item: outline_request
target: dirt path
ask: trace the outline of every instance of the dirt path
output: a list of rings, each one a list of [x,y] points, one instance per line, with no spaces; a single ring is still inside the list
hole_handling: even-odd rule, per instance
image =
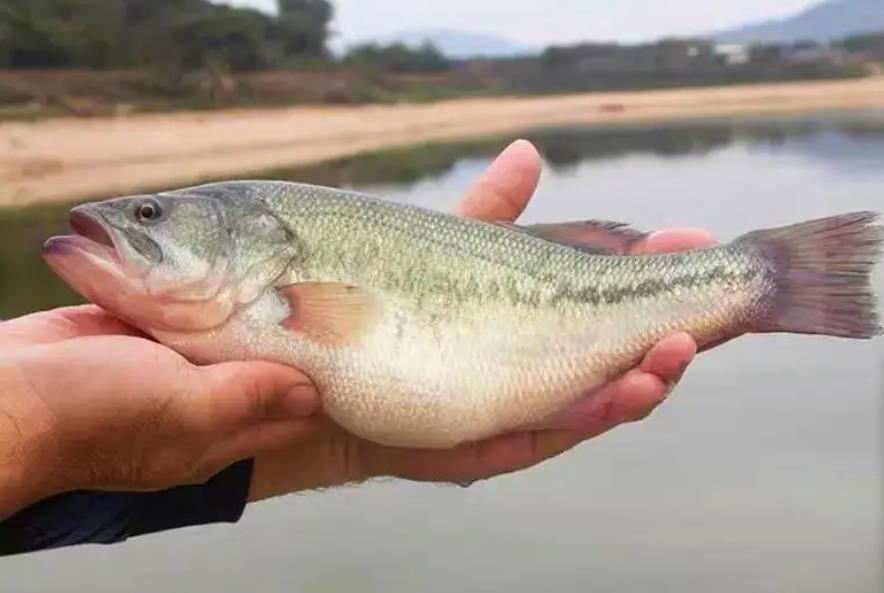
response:
[[[472,137],[485,134],[514,134],[532,127],[567,124],[594,124],[768,113],[884,107],[884,76],[855,81],[817,82],[639,92],[569,95],[534,98],[499,98],[460,100],[432,104],[352,107],[322,107],[163,114],[101,119],[59,119],[30,123],[0,123],[0,205],[20,205],[129,193],[133,187],[175,187],[223,176],[247,175],[252,172],[325,160],[391,146]]]

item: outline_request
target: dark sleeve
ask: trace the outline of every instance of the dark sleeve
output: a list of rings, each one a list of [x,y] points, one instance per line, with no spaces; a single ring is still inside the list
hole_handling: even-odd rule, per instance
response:
[[[247,502],[253,464],[251,460],[231,466],[202,485],[183,487],[152,493],[77,492],[60,495],[37,503],[0,523],[0,555],[10,555],[84,544],[111,544],[125,541],[131,537],[185,527],[218,523],[237,523],[241,517]]]

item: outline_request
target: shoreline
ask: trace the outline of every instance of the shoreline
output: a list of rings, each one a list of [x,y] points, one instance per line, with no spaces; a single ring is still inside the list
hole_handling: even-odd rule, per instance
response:
[[[89,119],[64,118],[30,122],[0,123],[0,208],[75,201],[94,196],[124,195],[136,188],[179,187],[219,178],[316,163],[375,150],[425,143],[470,139],[474,137],[523,133],[528,129],[562,125],[601,126],[631,123],[681,121],[745,115],[796,114],[835,110],[884,109],[884,75],[858,80],[786,83],[627,92],[614,92],[532,97],[498,97],[452,100],[426,104],[375,105],[351,107],[304,107],[168,113]]]

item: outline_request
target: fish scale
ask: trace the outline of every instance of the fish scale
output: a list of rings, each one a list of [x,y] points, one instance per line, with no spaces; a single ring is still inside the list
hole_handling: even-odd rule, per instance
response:
[[[286,182],[241,181],[211,184],[148,196],[133,196],[77,207],[74,217],[87,217],[106,231],[114,247],[93,237],[58,238],[47,246],[47,261],[77,291],[197,362],[268,359],[302,369],[317,385],[326,414],[360,437],[391,445],[445,448],[537,424],[551,427],[572,404],[636,364],[658,340],[674,333],[687,331],[704,349],[743,334],[781,332],[869,339],[881,333],[869,276],[880,255],[883,232],[875,213],[853,213],[776,229],[755,231],[726,244],[681,253],[630,255],[630,247],[644,235],[615,222],[583,221],[526,227],[477,221],[345,191]],[[205,299],[210,282],[200,276],[202,270],[224,270],[220,291]],[[144,279],[181,290],[152,295]],[[160,213],[149,222],[137,218],[143,203]]]

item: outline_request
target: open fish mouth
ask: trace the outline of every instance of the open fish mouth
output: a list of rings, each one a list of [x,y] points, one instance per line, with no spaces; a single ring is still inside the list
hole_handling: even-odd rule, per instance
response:
[[[98,244],[116,251],[116,247],[110,235],[106,229],[103,222],[96,216],[83,209],[75,209],[71,212],[70,219],[70,225],[74,233],[80,236],[91,240]]]
[[[119,263],[118,250],[111,233],[108,231],[107,224],[98,214],[94,213],[85,207],[76,207],[71,212],[69,222],[73,235],[54,237],[48,240],[44,245],[44,254],[54,254],[72,250],[80,250],[98,258]]]

